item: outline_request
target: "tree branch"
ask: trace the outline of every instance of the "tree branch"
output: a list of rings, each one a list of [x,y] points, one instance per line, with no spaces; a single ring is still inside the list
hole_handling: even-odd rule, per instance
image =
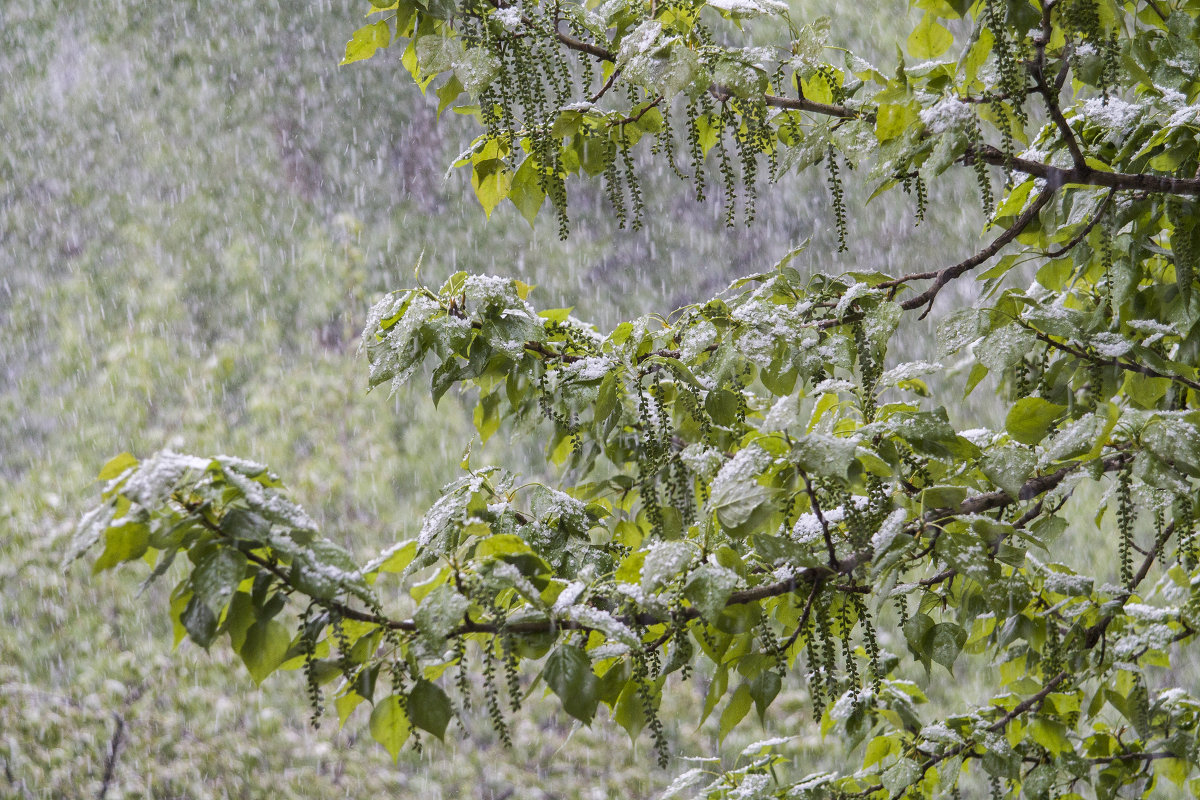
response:
[[[1031,70],[1035,81],[1036,91],[1041,94],[1050,117],[1059,131],[1070,153],[1073,165],[1078,169],[1087,169],[1086,162],[1074,133],[1061,110],[1057,90],[1051,88],[1045,77],[1046,57],[1046,47],[1053,33],[1051,12],[1057,0],[1041,3],[1041,29],[1034,38],[1037,54]]]
[[[1104,172],[1087,167],[1079,168],[1063,168],[1018,157],[1012,155],[1011,162],[1013,169],[1047,181],[1047,190],[1055,189],[1068,184],[1087,185],[1151,193],[1195,196],[1200,194],[1200,180],[1179,178],[1163,175],[1132,173]],[[1008,160],[1004,153],[991,145],[983,144],[968,148],[966,157],[978,158],[993,166],[1004,166]]]
[[[1016,318],[1017,323],[1034,334],[1036,338],[1057,349],[1075,356],[1083,360],[1100,365],[1113,366],[1125,371],[1168,380],[1179,383],[1200,393],[1200,383],[1181,376],[1164,373],[1146,365],[1122,360],[1117,357],[1106,358],[1088,352],[1083,348],[1064,342],[1055,341],[1051,336],[1038,330],[1019,318]]]
[[[925,306],[920,318],[927,316],[937,295],[946,284],[988,260],[1019,235],[1036,217],[1052,198],[1054,189],[1048,187],[1020,214],[1008,229],[982,250],[962,262],[935,272],[919,273],[879,285],[884,287],[914,280],[934,279],[934,284],[920,294],[901,303],[901,307],[906,310],[912,310]]]
[[[802,470],[798,470],[804,482],[806,492],[809,498],[811,507],[821,526],[824,540],[828,553],[830,569],[836,570],[840,567],[828,523],[822,511],[810,479],[806,472]]]

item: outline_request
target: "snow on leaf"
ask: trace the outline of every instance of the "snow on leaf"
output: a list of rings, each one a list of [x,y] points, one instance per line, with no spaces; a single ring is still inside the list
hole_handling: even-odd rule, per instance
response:
[[[566,617],[575,622],[602,633],[607,637],[633,648],[641,647],[641,639],[626,625],[607,612],[588,605],[576,603],[566,610]]]
[[[707,0],[707,5],[739,17],[748,17],[766,15],[787,15],[790,6],[779,0]]]
[[[677,776],[659,797],[659,800],[667,800],[678,795],[684,790],[704,779],[711,773],[702,768],[692,768]]]
[[[647,552],[642,569],[641,586],[647,592],[654,592],[681,574],[696,555],[696,549],[685,541],[668,541],[654,544]]]

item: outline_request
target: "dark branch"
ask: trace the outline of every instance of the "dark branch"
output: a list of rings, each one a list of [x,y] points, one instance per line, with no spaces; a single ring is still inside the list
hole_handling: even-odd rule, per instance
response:
[[[913,280],[934,279],[934,283],[922,293],[901,303],[901,307],[906,310],[913,310],[925,306],[921,319],[928,314],[938,293],[946,284],[988,260],[1019,235],[1037,216],[1053,196],[1053,189],[1048,187],[1017,217],[1009,228],[986,247],[962,262],[935,272],[921,273],[905,277],[889,283],[892,285]]]
[[[1200,383],[1181,376],[1165,373],[1143,364],[1122,360],[1116,357],[1105,357],[1092,353],[1078,346],[1065,342],[1060,342],[1033,327],[1022,319],[1016,319],[1017,323],[1034,334],[1037,338],[1052,347],[1094,364],[1113,366],[1125,371],[1168,380],[1181,384],[1196,391],[1200,391]]]

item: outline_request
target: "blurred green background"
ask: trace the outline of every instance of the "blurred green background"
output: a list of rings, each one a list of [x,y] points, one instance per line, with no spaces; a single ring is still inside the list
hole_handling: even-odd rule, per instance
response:
[[[898,193],[865,206],[864,175],[847,174],[852,248],[840,257],[822,171],[760,185],[759,220],[750,228],[723,228],[720,192],[702,207],[673,178],[645,169],[648,224],[639,234],[616,230],[599,185],[573,190],[573,236],[559,243],[552,218],[532,231],[508,205],[485,221],[463,172],[444,173],[470,136],[471,125],[419,95],[393,53],[339,69],[342,44],[359,24],[366,3],[260,1],[141,3],[115,0],[70,4],[7,0],[0,5],[0,538],[0,797],[96,797],[118,726],[122,736],[107,797],[358,797],[380,792],[427,797],[652,797],[687,764],[653,768],[646,747],[603,725],[580,730],[539,700],[515,722],[513,750],[501,748],[482,717],[454,744],[404,754],[396,766],[366,736],[362,711],[339,733],[333,715],[311,730],[302,679],[281,673],[257,690],[229,652],[172,645],[163,583],[139,596],[136,570],[91,576],[88,563],[64,564],[72,526],[96,492],[94,476],[105,460],[126,449],[142,456],[164,447],[195,453],[230,453],[269,462],[329,534],[365,559],[393,541],[409,537],[471,438],[469,398],[446,397],[436,411],[423,384],[393,396],[365,393],[365,365],[356,355],[358,330],[376,296],[420,279],[433,284],[459,268],[519,277],[540,287],[532,299],[543,307],[576,306],[576,315],[601,324],[705,299],[735,276],[765,269],[807,236],[814,241],[799,264],[813,270],[902,269],[958,260],[975,245],[981,220],[970,179],[936,186],[926,224],[916,228],[906,198]],[[833,12],[834,39],[886,60],[909,20],[904,3],[818,5],[817,0],[796,0],[796,19]],[[664,710],[676,754],[716,753],[713,730],[694,727],[704,678],[669,691]],[[837,764],[798,698],[784,701],[770,731],[803,735],[797,751],[806,771]],[[487,456],[519,468],[535,461],[538,443],[493,444]],[[928,328],[902,342],[900,357],[926,356]],[[739,731],[725,749],[768,735],[754,724]],[[980,391],[969,413],[987,416],[990,400]]]

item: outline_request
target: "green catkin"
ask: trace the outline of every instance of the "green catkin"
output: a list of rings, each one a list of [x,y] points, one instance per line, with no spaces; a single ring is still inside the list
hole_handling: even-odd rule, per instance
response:
[[[1029,364],[1023,357],[1014,368],[1014,399],[1019,399],[1030,395],[1030,391]]]
[[[1088,382],[1085,400],[1086,408],[1097,409],[1103,397],[1103,389],[1104,371],[1097,354],[1096,359],[1089,362],[1087,367],[1088,375]]]
[[[1133,531],[1134,523],[1132,489],[1131,461],[1127,461],[1121,468],[1118,474],[1118,503],[1117,516],[1120,539],[1119,548],[1120,572],[1122,585],[1131,589],[1133,576],[1132,557]]]
[[[656,679],[660,676],[662,669],[661,658],[658,649],[646,651],[644,656],[646,661],[649,675],[651,679]]]
[[[554,70],[555,101],[556,107],[560,109],[568,103],[571,94],[572,82],[570,71],[567,60],[561,50],[556,46],[551,48]],[[555,22],[547,17],[544,34],[549,42],[555,38]],[[580,59],[586,63],[586,58]]]
[[[1167,203],[1168,217],[1175,229],[1170,240],[1172,246],[1176,277],[1176,284],[1185,298],[1189,295],[1197,270],[1197,254],[1192,246],[1192,229],[1195,224],[1181,201],[1172,200]]]
[[[808,667],[807,679],[812,705],[812,713],[815,722],[819,723],[823,714],[825,703],[821,665],[816,643],[816,625],[814,620],[809,620],[805,634],[805,650]]]
[[[840,488],[833,493],[837,503],[844,509],[846,530],[851,543],[856,550],[862,550],[868,547],[870,538],[874,531],[864,510],[860,507],[851,493]]]
[[[991,800],[1004,800],[1004,795],[1002,787],[1001,780],[998,776],[993,775],[989,777],[989,787],[991,798]]]
[[[1106,316],[1110,321],[1118,315],[1113,289],[1113,216],[1111,211],[1106,210],[1101,221],[1100,232],[1101,260],[1103,271],[1102,297],[1106,305]]]
[[[839,105],[843,104],[846,98],[845,91],[833,69],[827,65],[822,64],[817,66],[816,70],[826,84],[829,89],[832,100],[834,104]]]
[[[581,65],[583,90],[586,93],[590,92],[590,88],[594,82],[594,69],[590,57],[585,54],[578,60]],[[589,31],[576,19],[572,17],[567,20],[568,27],[574,37],[581,40],[586,41],[590,36]]]
[[[861,379],[860,402],[865,423],[869,423],[874,420],[876,409],[875,388],[881,373],[879,366],[866,335],[863,324],[859,321],[854,323],[853,330]]]
[[[655,380],[647,390],[641,390],[640,379],[638,383],[639,393],[638,399],[639,413],[639,421],[642,427],[646,454],[652,458],[657,458],[665,445],[659,438],[663,430],[661,415],[661,409],[656,393],[662,390]]]
[[[646,661],[643,654],[637,652],[632,656],[633,668],[633,678],[636,684],[637,692],[647,724],[650,729],[658,765],[662,768],[666,768],[669,763],[669,750],[663,726],[655,703]]]
[[[1061,640],[1059,628],[1053,617],[1046,615],[1046,648],[1042,672],[1044,680],[1048,680],[1063,670],[1063,662],[1061,648]]]
[[[350,658],[351,644],[344,629],[341,614],[331,611],[331,624],[334,637],[337,644],[339,661],[339,667],[347,679],[354,668]]]
[[[1118,35],[1114,32],[1103,38],[1101,50],[1103,61],[1103,67],[1101,78],[1103,102],[1106,104],[1113,89],[1117,84],[1120,74],[1120,49]]]
[[[552,147],[551,156],[552,175],[550,177],[551,192],[550,196],[558,225],[558,235],[560,240],[565,241],[569,235],[569,222],[567,194],[558,144],[555,140]]]
[[[550,400],[553,396],[547,381],[548,371],[542,371],[538,377],[538,388],[537,401],[541,412],[546,419],[565,431],[573,440],[573,445],[579,434],[579,425],[573,417],[569,418],[555,410],[550,404]]]
[[[756,212],[756,182],[758,174],[758,155],[769,148],[769,139],[765,131],[765,105],[761,102],[745,101],[739,104],[746,130],[744,136],[738,136],[740,132],[735,120],[733,127],[741,165],[746,196],[744,202],[744,222],[748,225],[754,220]]]
[[[316,661],[315,657],[316,643],[316,636],[313,630],[313,611],[315,607],[315,603],[308,606],[300,617],[300,642],[304,656],[304,673],[308,698],[311,711],[310,724],[313,728],[318,728],[324,711],[322,692],[316,674]]]
[[[917,171],[914,183],[917,203],[916,218],[918,224],[924,221],[926,213],[928,197],[927,192],[927,186],[921,174]]]
[[[1165,570],[1169,565],[1168,564],[1165,546],[1168,532],[1165,527],[1165,511],[1164,504],[1160,503],[1156,503],[1154,510],[1155,540],[1154,539],[1155,555],[1159,560],[1161,565]]]
[[[832,633],[830,616],[832,612],[831,601],[823,597],[818,599],[822,601],[814,610],[817,615],[817,633],[820,645],[821,659],[821,667],[824,679],[826,696],[831,699],[838,697],[837,676],[837,658],[834,640]]]
[[[677,178],[686,183],[689,179],[676,162],[672,123],[670,115],[670,104],[668,100],[660,105],[663,121],[655,135],[656,139],[652,147],[652,153],[665,157],[667,164]]]
[[[765,612],[759,617],[758,630],[759,638],[764,652],[772,657],[776,671],[781,680],[786,677],[786,657],[781,647],[781,643],[772,628],[768,616]]]
[[[537,131],[540,120],[538,109],[540,102],[540,91],[535,92],[536,64],[526,39],[522,37],[512,37],[511,44],[517,79],[517,95],[521,104],[523,125],[533,140],[535,154],[539,153],[541,139]]]
[[[1001,136],[1001,151],[1005,158],[1004,166],[1006,187],[1011,186],[1013,182],[1013,160],[1014,154],[1013,137],[1008,109],[998,95],[992,94],[988,98],[989,106],[996,119],[996,124],[999,128]]]
[[[1024,69],[1015,48],[1019,45],[1019,41],[1010,41],[1006,21],[1002,18],[1003,13],[999,7],[1000,0],[986,0],[985,12],[985,22],[993,33],[994,41],[993,50],[1000,75],[1000,91],[1007,99],[1016,118],[1024,125],[1027,121],[1024,106],[1024,94],[1025,90]],[[993,111],[997,113],[998,123],[1007,127],[1008,116],[1004,109],[1003,100],[998,96],[993,95]],[[1008,132],[1005,154],[1011,158],[1012,135]]]
[[[1192,508],[1191,498],[1181,495],[1175,498],[1174,514],[1175,526],[1178,537],[1179,557],[1188,572],[1194,570],[1197,564],[1195,544],[1195,521]]]
[[[1135,730],[1142,736],[1147,736],[1150,728],[1149,707],[1149,693],[1144,679],[1139,677],[1136,685],[1130,693],[1129,698],[1129,704],[1133,710],[1133,721]]]
[[[467,668],[467,659],[465,638],[461,636],[455,636],[453,642],[453,650],[457,668],[455,677],[456,685],[460,698],[461,707],[465,710],[471,709],[471,700],[470,683]]]
[[[670,494],[672,506],[680,512],[682,525],[684,529],[688,528],[695,520],[694,508],[695,504],[691,478],[686,466],[677,452],[672,451],[669,458],[668,465],[670,485]]]
[[[704,202],[706,195],[705,190],[706,186],[704,168],[704,153],[701,141],[698,122],[700,110],[696,101],[691,101],[687,107],[687,132],[688,148],[691,164],[696,202]]]
[[[501,638],[501,642],[506,682],[506,686],[509,696],[510,707],[514,713],[519,712],[521,707],[522,693],[514,637],[510,634],[504,634]]]
[[[848,249],[847,244],[847,234],[846,211],[844,199],[844,192],[840,176],[840,171],[836,159],[836,154],[832,144],[828,144],[826,162],[828,183],[830,188],[837,230],[838,242],[838,252],[844,252]],[[924,212],[922,207],[918,217],[923,218]]]
[[[990,176],[987,165],[982,158],[976,155],[971,161],[978,188],[980,192],[982,207],[986,218],[990,219],[996,210]],[[967,132],[969,145],[977,151],[983,142],[979,118],[973,111],[968,122]]]
[[[645,444],[642,457],[638,459],[638,484],[644,508],[654,534],[661,534],[663,527],[663,518],[657,490],[657,477],[660,465],[658,458],[659,446],[657,440],[656,426],[652,422],[645,391],[639,391],[639,415]]]
[[[632,230],[637,231],[643,227],[644,205],[640,184],[635,171],[631,150],[624,134],[624,128],[622,124],[620,134],[620,148],[625,174],[625,179],[629,189],[633,208]]]
[[[1048,376],[1050,367],[1050,354],[1049,347],[1043,350],[1039,363],[1038,380],[1036,389],[1038,396],[1045,397],[1050,393],[1051,387]]]
[[[908,623],[909,615],[906,601],[903,595],[897,595],[895,598],[894,603],[897,613],[900,627],[902,627]]]
[[[493,82],[493,86],[497,87],[497,94],[500,112],[500,137],[502,144],[510,150],[513,148],[516,126],[515,111],[517,98],[513,91],[513,81],[500,79]],[[500,75],[509,75],[516,74],[517,66],[514,54],[514,47],[510,45],[497,48]]]
[[[624,193],[616,162],[617,146],[610,142],[605,154],[604,182],[608,198],[618,222],[618,229],[624,229],[626,225],[627,215]]]
[[[870,666],[872,689],[877,697],[881,692],[881,685],[883,677],[880,659],[880,650],[876,630],[867,605],[861,595],[855,594],[852,600],[855,606],[856,613],[863,625],[865,648],[867,652]]]
[[[850,619],[849,610],[849,604],[843,596],[840,611],[841,645],[843,659],[848,675],[849,690],[854,691],[855,695],[854,705],[858,706],[862,701],[861,692],[861,681],[858,670],[857,660],[854,655],[852,641],[852,633],[854,625]]]
[[[730,158],[726,141],[726,129],[736,124],[736,120],[731,109],[726,103],[721,111],[717,140],[717,146],[719,158],[719,165],[725,196],[725,227],[733,227],[736,219],[737,177]],[[736,142],[736,128],[733,134]]]
[[[505,747],[512,748],[511,735],[500,706],[498,689],[496,685],[495,666],[495,636],[492,640],[484,649],[484,660],[483,669],[485,696],[486,705],[493,729],[496,733]]]

